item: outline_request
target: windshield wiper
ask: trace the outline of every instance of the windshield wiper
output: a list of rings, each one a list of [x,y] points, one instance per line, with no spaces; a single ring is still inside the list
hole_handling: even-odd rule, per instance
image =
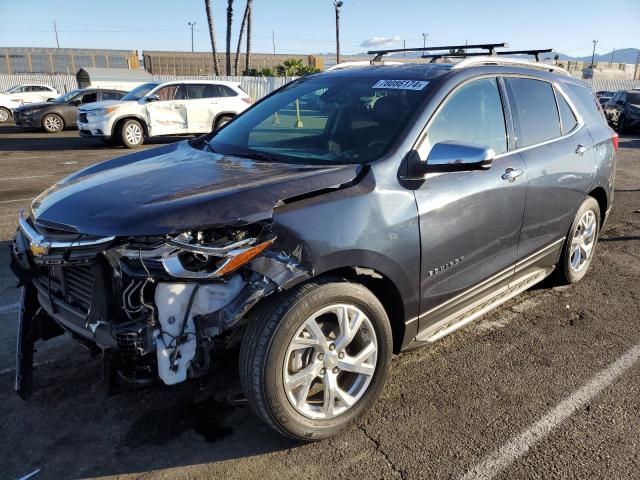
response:
[[[249,159],[259,161],[270,162],[279,161],[276,157],[263,153],[257,152],[235,153],[237,152],[227,152],[223,155],[235,156]]]

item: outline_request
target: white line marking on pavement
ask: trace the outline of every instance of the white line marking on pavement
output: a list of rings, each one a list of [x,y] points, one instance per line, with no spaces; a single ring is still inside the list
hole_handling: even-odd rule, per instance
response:
[[[32,198],[22,198],[24,199],[6,200],[0,201],[0,204],[2,204],[14,202],[27,201],[32,200]]]
[[[483,461],[476,465],[461,477],[461,480],[491,480],[503,470],[526,453],[533,446],[569,417],[578,409],[590,401],[611,384],[636,363],[640,358],[640,343],[629,349],[611,365],[597,374],[587,383],[561,402],[529,428],[506,443],[487,456]]]
[[[17,302],[13,304],[4,305],[0,305],[0,314],[5,314],[17,312],[20,310],[20,302]]]
[[[54,176],[57,174],[47,174],[45,175],[37,175],[18,177],[14,177],[0,178],[0,181],[7,180],[20,180],[38,178],[42,178]]]

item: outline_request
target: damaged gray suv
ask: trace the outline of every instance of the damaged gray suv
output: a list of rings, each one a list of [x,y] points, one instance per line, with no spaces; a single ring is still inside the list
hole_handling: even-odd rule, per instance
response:
[[[477,56],[450,64],[391,64],[339,65],[330,71],[298,79],[266,97],[211,135],[128,155],[85,168],[54,185],[33,201],[30,213],[22,214],[12,249],[12,268],[24,287],[18,344],[17,392],[25,398],[32,394],[34,342],[67,333],[104,359],[106,381],[112,388],[161,382],[170,385],[207,375],[223,353],[239,349],[239,377],[254,413],[277,431],[295,438],[311,440],[333,436],[368,410],[382,391],[393,353],[437,340],[552,274],[556,282],[573,283],[583,278],[593,257],[599,232],[612,206],[616,135],[609,128],[590,87],[552,66],[492,56]]]

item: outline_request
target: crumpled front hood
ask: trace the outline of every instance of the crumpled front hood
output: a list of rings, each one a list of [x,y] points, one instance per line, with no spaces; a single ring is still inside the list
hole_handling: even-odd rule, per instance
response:
[[[257,161],[205,152],[192,147],[187,140],[107,161],[82,170],[53,186],[33,202],[32,208],[34,219],[73,227],[76,231],[86,234],[127,236],[156,235],[212,226],[249,223],[270,217],[276,204],[280,201],[326,188],[342,185],[354,179],[363,167],[359,165],[330,166],[298,165]]]

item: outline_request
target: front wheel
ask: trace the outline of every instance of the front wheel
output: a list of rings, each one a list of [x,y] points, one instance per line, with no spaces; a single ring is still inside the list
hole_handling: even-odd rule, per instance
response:
[[[65,125],[63,119],[59,115],[55,114],[46,114],[42,120],[42,125],[44,129],[48,133],[57,133],[63,130]]]
[[[130,119],[122,123],[119,134],[121,144],[125,147],[131,149],[140,147],[144,142],[144,130],[140,122],[136,120]]]
[[[233,117],[234,116],[226,115],[221,115],[215,122],[213,126],[214,131],[219,129],[228,123]]]
[[[598,202],[592,197],[587,197],[579,208],[571,228],[565,241],[556,273],[556,283],[563,284],[575,283],[583,278],[586,274],[593,257],[599,233],[601,213]]]
[[[249,403],[257,415],[271,427],[283,434],[296,439],[319,440],[335,435],[367,411],[380,394],[387,376],[392,350],[392,334],[387,314],[378,299],[364,286],[337,279],[325,279],[308,283],[282,295],[267,300],[255,310],[243,339],[240,355],[240,379]]]

